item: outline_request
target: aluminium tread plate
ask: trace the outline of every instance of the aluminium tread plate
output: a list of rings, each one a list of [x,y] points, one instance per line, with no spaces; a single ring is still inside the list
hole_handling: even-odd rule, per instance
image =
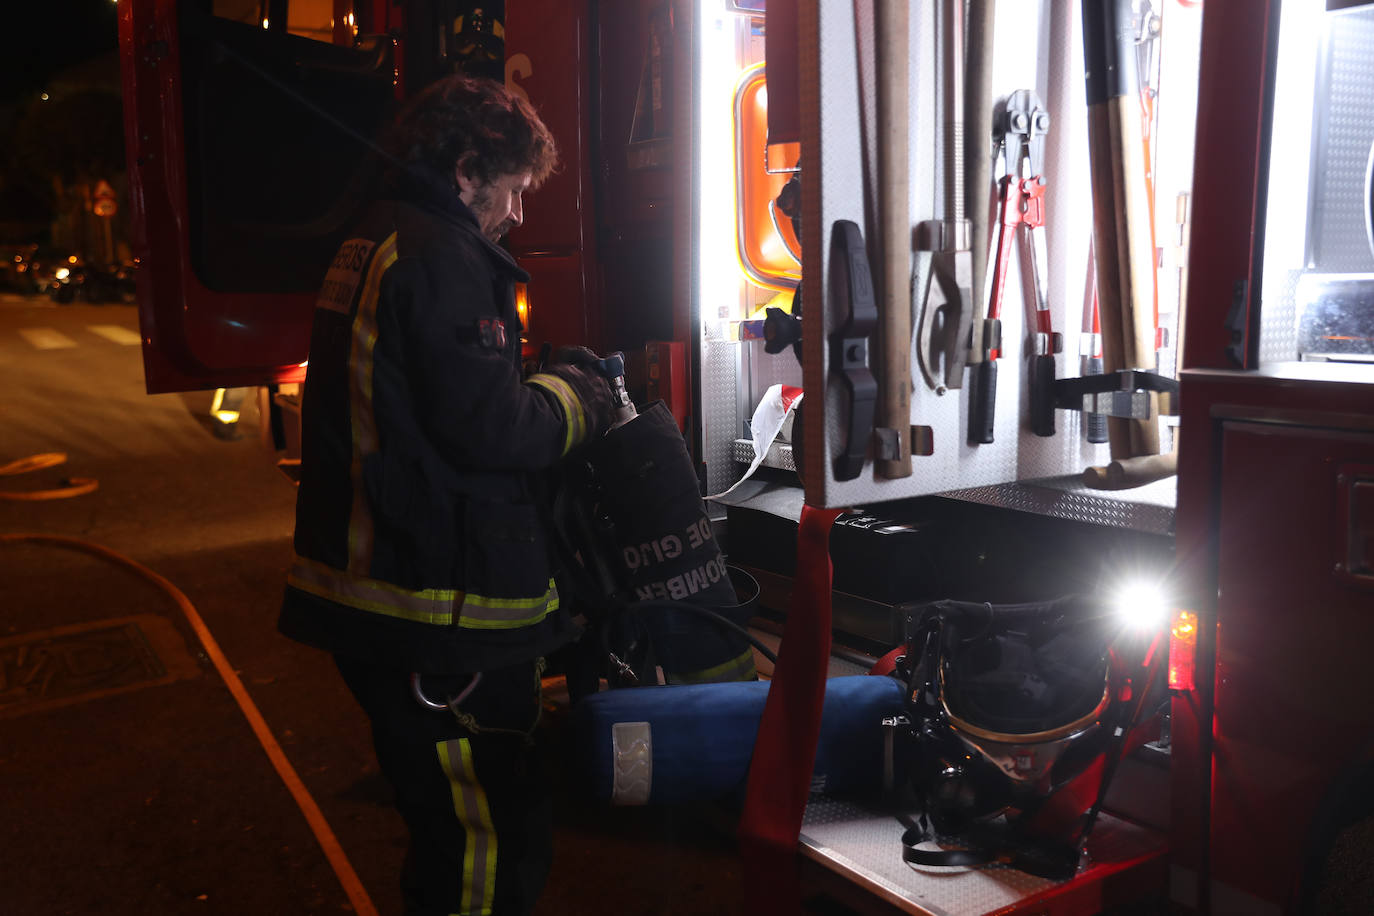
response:
[[[1059,883],[1001,865],[966,868],[914,866],[903,861],[901,839],[904,828],[894,816],[850,801],[815,795],[810,800],[803,820],[801,847],[804,855],[844,878],[854,882],[907,913],[923,916],[979,916],[1016,913],[1021,905],[1034,905],[1037,915],[1058,912],[1052,905],[1055,897],[1079,896],[1094,885],[1134,868],[1155,866],[1162,872],[1167,843],[1162,833],[1102,813],[1088,844],[1088,863],[1074,878]]]

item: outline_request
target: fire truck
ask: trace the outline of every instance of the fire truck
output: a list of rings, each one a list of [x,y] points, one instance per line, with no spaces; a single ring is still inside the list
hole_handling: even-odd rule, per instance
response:
[[[377,173],[373,141],[401,101],[458,69],[499,78],[534,104],[558,141],[563,166],[527,203],[527,220],[506,242],[532,278],[519,301],[529,357],[545,343],[624,352],[636,401],[664,400],[681,427],[731,563],[750,571],[784,647],[808,564],[832,564],[823,620],[839,654],[862,666],[902,642],[912,608],[939,598],[1008,603],[1143,583],[1164,591],[1169,704],[1155,738],[1121,762],[1089,857],[1075,877],[1049,882],[1004,868],[927,873],[902,862],[890,822],[811,804],[798,841],[801,855],[899,911],[914,913],[1092,913],[1130,905],[1214,914],[1365,913],[1374,897],[1374,717],[1364,676],[1374,629],[1374,82],[1374,5],[1338,0],[933,0],[917,4],[887,0],[119,0],[119,31],[143,356],[148,391],[256,388],[285,471],[292,469],[315,291]],[[812,509],[833,513],[821,554],[799,548],[801,520]]]

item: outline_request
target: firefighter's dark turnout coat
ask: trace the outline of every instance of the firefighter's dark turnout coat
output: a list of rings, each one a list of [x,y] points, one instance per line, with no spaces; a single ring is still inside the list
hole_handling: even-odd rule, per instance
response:
[[[302,412],[302,460],[294,544],[295,553],[278,628],[288,637],[375,665],[420,672],[479,671],[545,655],[574,636],[574,626],[560,609],[549,552],[534,496],[535,477],[586,438],[588,425],[581,403],[562,377],[540,373],[522,382],[513,284],[528,278],[508,254],[483,236],[473,215],[453,193],[439,200],[379,202],[332,262],[317,302]]]

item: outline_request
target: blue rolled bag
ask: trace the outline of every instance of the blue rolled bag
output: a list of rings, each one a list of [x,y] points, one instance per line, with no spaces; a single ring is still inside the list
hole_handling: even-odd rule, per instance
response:
[[[596,800],[621,805],[664,805],[727,799],[742,795],[769,686],[767,680],[611,690],[584,697],[571,708],[570,719],[575,764]],[[882,790],[885,749],[884,718],[903,714],[905,684],[890,676],[862,675],[830,678],[827,682],[812,788],[830,794],[874,795]]]

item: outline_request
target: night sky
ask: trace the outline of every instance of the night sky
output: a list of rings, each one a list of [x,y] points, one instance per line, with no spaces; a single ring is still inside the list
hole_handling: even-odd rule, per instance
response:
[[[7,38],[5,51],[0,56],[0,103],[15,102],[29,92],[40,92],[49,77],[67,67],[113,51],[117,48],[116,4],[110,0],[9,0],[5,5],[4,24]]]

